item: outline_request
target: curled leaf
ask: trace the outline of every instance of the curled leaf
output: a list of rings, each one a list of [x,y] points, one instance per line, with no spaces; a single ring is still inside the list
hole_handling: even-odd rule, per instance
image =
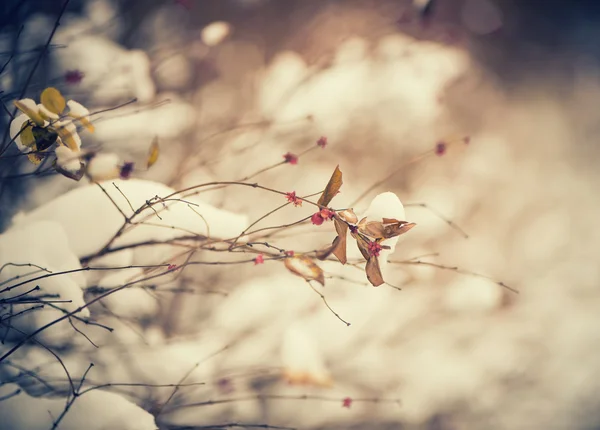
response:
[[[285,267],[291,272],[307,280],[314,280],[318,282],[322,285],[324,285],[324,273],[322,269],[308,257],[304,256],[295,256],[284,260]]]
[[[366,260],[369,260],[371,256],[369,250],[369,244],[370,242],[365,239],[365,238],[358,234],[353,233],[353,237],[357,240],[357,245],[361,253]]]
[[[76,126],[70,121],[57,121],[55,124],[55,129],[63,144],[73,151],[78,151],[81,147],[81,140],[79,135],[78,135]]]
[[[38,126],[43,126],[45,122],[43,117],[40,114],[37,105],[34,100],[30,99],[23,99],[14,101],[14,105]]]
[[[318,259],[323,261],[324,260],[332,254],[336,246],[336,241],[339,241],[339,239],[336,235],[336,237],[332,243],[332,244],[320,250],[316,251],[315,255]]]
[[[356,215],[352,209],[347,209],[338,213],[339,216],[344,220],[350,223],[355,224],[357,223],[358,219]]]
[[[151,145],[148,156],[147,163],[147,167],[149,168],[153,165],[155,164],[158,159],[159,155],[159,148],[158,139],[159,138],[155,137]]]
[[[333,198],[339,191],[342,185],[342,173],[340,170],[338,165],[334,171],[325,189],[319,199],[317,203],[321,206],[327,206]]]
[[[381,285],[385,282],[383,279],[377,256],[371,256],[367,261],[365,270],[367,278],[372,285],[376,287]]]
[[[69,178],[78,181],[82,178],[85,172],[85,164],[80,161],[79,154],[78,152],[72,150],[65,146],[60,146],[55,149],[56,160],[54,166],[56,171]]]
[[[52,113],[59,115],[65,110],[66,106],[66,102],[64,98],[61,93],[57,89],[52,87],[47,87],[42,93],[40,97],[41,104]]]
[[[347,260],[346,252],[347,244],[347,239],[348,225],[336,218],[334,220],[335,227],[338,234],[336,238],[333,243],[334,247],[332,252],[338,259],[342,264],[346,264]]]
[[[79,103],[75,101],[71,100],[67,102],[68,108],[69,106],[69,111],[68,115],[81,123],[82,126],[86,127],[87,130],[93,133],[95,129],[94,125],[90,122],[90,114],[89,110]]]
[[[31,154],[27,154],[27,156],[30,162],[36,165],[39,165],[43,159],[43,155],[42,155],[38,153],[29,153]]]
[[[375,239],[380,239],[384,238],[384,227],[383,223],[376,221],[370,221],[363,224],[359,227],[359,231],[362,233]]]
[[[400,221],[392,224],[385,225],[384,230],[384,238],[388,239],[394,237],[401,235],[407,232],[411,229],[417,224],[404,221]],[[385,218],[384,221],[385,223]]]
[[[375,221],[364,222],[364,218],[359,225],[359,231],[364,234],[375,239],[387,239],[398,236],[405,233],[417,224],[404,221],[400,221],[393,219],[383,218],[383,222]]]

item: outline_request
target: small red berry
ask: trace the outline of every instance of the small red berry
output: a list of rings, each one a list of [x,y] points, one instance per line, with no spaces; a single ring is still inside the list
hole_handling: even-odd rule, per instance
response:
[[[311,222],[315,225],[319,225],[323,224],[324,220],[325,219],[321,216],[320,212],[315,212],[311,217]]]
[[[373,256],[378,257],[382,248],[382,246],[377,242],[373,241],[368,243],[368,252],[370,256]]]
[[[352,404],[352,399],[349,397],[347,397],[342,400],[342,407],[346,408],[350,408]]]
[[[70,70],[65,73],[64,78],[65,82],[68,84],[79,84],[82,80],[85,75],[84,74],[84,73],[78,70]]]
[[[317,141],[317,145],[322,148],[325,148],[328,142],[327,139],[327,137],[323,136],[321,136]]]
[[[441,156],[445,154],[446,152],[447,146],[445,142],[439,142],[436,144],[435,151],[436,155]]]
[[[286,195],[288,202],[292,203],[297,207],[302,205],[302,201],[301,199],[297,197],[295,191],[291,191],[293,192],[287,192]]]
[[[283,156],[285,163],[290,163],[288,164],[296,165],[298,162],[298,156],[289,152],[283,155]]]
[[[291,251],[285,251],[285,255],[288,257],[294,257],[295,253],[293,250],[289,250]]]
[[[323,219],[327,220],[331,220],[334,217],[335,213],[335,212],[329,209],[325,208],[322,208],[319,213]]]
[[[119,175],[121,179],[128,179],[131,175],[134,169],[134,163],[132,162],[128,162],[124,163],[120,170]]]
[[[265,263],[264,262],[264,258],[262,254],[260,254],[254,260],[254,264],[256,265]]]

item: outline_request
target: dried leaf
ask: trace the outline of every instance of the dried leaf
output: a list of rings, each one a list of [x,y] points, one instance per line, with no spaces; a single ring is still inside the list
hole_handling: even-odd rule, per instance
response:
[[[407,232],[411,229],[417,224],[404,221],[400,221],[400,222],[385,226],[384,231],[384,238],[387,239],[401,235]]]
[[[342,173],[340,170],[338,165],[335,170],[330,179],[326,187],[318,201],[318,205],[323,206],[327,206],[339,191],[342,185]]]
[[[61,168],[59,164],[57,162],[55,165],[55,170],[60,173],[64,176],[74,180],[78,181],[82,178],[85,173],[85,164],[81,162],[80,163],[80,167],[77,171],[73,172],[66,169]]]
[[[297,257],[285,258],[284,263],[286,268],[293,273],[307,280],[315,280],[324,286],[324,273],[322,269],[308,257],[304,256],[295,256]]]
[[[43,106],[51,112],[59,115],[65,110],[66,106],[66,102],[64,98],[61,93],[57,89],[52,87],[48,87],[41,93],[40,100]]]
[[[384,218],[383,222],[373,221],[365,222],[362,219],[359,225],[359,231],[364,234],[375,239],[387,239],[398,236],[405,233],[415,226],[415,223],[409,223],[406,221],[400,221],[393,219]]]
[[[360,225],[359,230],[362,233],[375,239],[383,239],[385,234],[384,226],[383,223],[376,221],[370,221]]]
[[[31,154],[27,154],[27,156],[30,162],[36,165],[39,165],[43,159],[43,155],[42,155],[38,153],[29,153]]]
[[[331,245],[327,246],[327,247],[317,251],[316,250],[315,257],[322,261],[328,258],[333,252],[339,239],[340,238],[336,236]]]
[[[333,380],[331,376],[326,372],[320,373],[313,373],[306,371],[304,372],[300,371],[296,371],[289,369],[284,369],[283,373],[283,377],[289,385],[296,385],[313,386],[327,388],[333,386]]]
[[[153,141],[150,148],[147,161],[147,167],[149,168],[153,165],[155,164],[158,159],[159,155],[159,149],[158,138],[156,137]]]
[[[335,218],[334,223],[338,235],[334,241],[334,247],[332,252],[338,259],[342,264],[346,264],[347,260],[346,252],[347,246],[347,237],[348,225]]]
[[[367,261],[365,271],[367,275],[367,278],[372,285],[376,287],[382,285],[384,282],[379,264],[378,258],[372,255]]]
[[[357,234],[353,234],[357,242],[357,245],[361,253],[366,260],[368,260],[371,256],[369,252],[368,242],[361,236]]]
[[[355,224],[357,223],[358,219],[356,215],[352,209],[346,209],[346,210],[339,212],[338,215],[344,220],[350,223]]]

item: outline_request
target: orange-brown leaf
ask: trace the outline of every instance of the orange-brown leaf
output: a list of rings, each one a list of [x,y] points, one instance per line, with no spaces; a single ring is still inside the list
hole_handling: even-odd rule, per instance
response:
[[[365,270],[368,279],[371,284],[376,287],[382,285],[384,282],[379,264],[378,258],[372,255],[367,261]]]
[[[387,239],[398,236],[405,233],[417,224],[400,221],[393,219],[383,218],[383,222],[373,221],[365,222],[362,219],[359,225],[359,229],[362,233],[375,239]]]
[[[368,242],[361,236],[357,234],[353,234],[357,242],[357,245],[361,253],[366,260],[369,260],[370,256],[368,249]]]
[[[332,244],[320,250],[316,250],[315,256],[320,260],[324,260],[328,258],[333,252],[336,246],[337,246],[337,242],[340,238],[336,236],[336,237],[332,243]]]
[[[411,229],[417,224],[413,223],[409,223],[404,221],[400,221],[400,222],[384,226],[384,238],[387,239],[401,235],[407,232]]]
[[[324,273],[322,269],[308,257],[304,256],[295,256],[284,260],[285,267],[291,272],[307,280],[314,280],[318,282],[322,285],[324,285]]]
[[[155,164],[158,159],[160,151],[159,149],[158,138],[155,138],[152,143],[148,154],[147,163],[147,167],[150,168],[151,166]]]
[[[342,264],[346,264],[347,260],[346,250],[347,248],[347,237],[348,225],[345,223],[335,218],[334,223],[338,235],[334,241],[334,248],[332,252],[338,259]]]
[[[326,206],[330,203],[333,198],[339,191],[342,185],[342,173],[340,170],[338,165],[334,171],[325,189],[322,194],[317,203],[321,206]]]
[[[382,222],[374,221],[370,221],[360,225],[359,230],[362,233],[375,239],[383,239],[385,236],[385,228]]]

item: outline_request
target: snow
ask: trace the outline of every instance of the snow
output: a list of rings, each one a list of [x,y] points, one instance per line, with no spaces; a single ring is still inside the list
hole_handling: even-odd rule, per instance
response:
[[[6,265],[0,274],[0,282],[6,282],[0,289],[10,288],[25,281],[51,273],[80,269],[79,259],[71,251],[65,231],[60,224],[52,221],[31,221],[26,224],[11,229],[0,236],[0,261],[2,265],[9,263],[20,264],[32,263],[46,270],[42,271],[35,267]],[[81,273],[76,272],[63,275],[49,277],[25,284],[2,293],[2,298],[16,297],[39,285],[40,290],[30,293],[28,298],[48,294],[59,296],[53,300],[68,300],[68,303],[57,303],[58,307],[68,312],[73,311],[84,304],[82,289],[85,285],[85,279]],[[62,316],[63,312],[46,306],[44,309],[28,312],[10,320],[15,330],[9,332],[9,338],[19,338]],[[69,343],[72,336],[72,328],[65,320],[40,333],[36,338],[50,345],[62,346]],[[12,313],[17,313],[34,305],[28,304],[13,305]],[[89,316],[89,311],[85,308],[77,315],[84,318]],[[3,314],[8,311],[8,306],[2,305]]]
[[[81,430],[83,421],[87,430],[107,430],[111,429],[130,430],[156,430],[156,425],[153,416],[144,410],[117,394],[101,390],[93,390],[77,398],[56,429],[63,430]],[[41,398],[31,397],[26,393],[22,392],[17,395],[0,402],[1,428],[12,429],[47,430],[52,427],[54,420],[61,414],[65,407],[65,400],[58,398]],[[15,384],[0,385],[0,397],[13,393],[19,387]]]
[[[62,168],[72,173],[77,172],[81,167],[78,154],[74,151],[67,147],[63,145],[56,147],[55,152],[57,159],[57,164]]]
[[[94,156],[87,166],[86,174],[95,181],[100,181],[114,179],[119,176],[119,169],[120,159],[118,155],[113,153],[107,153],[103,152]]]
[[[106,181],[100,184],[119,208],[118,210],[98,185],[90,185],[75,189],[24,215],[18,221],[18,225],[23,226],[38,220],[49,220],[60,224],[66,233],[71,249],[80,258],[100,251],[117,232],[124,222],[124,218],[119,209],[128,217],[133,214],[132,206],[135,210],[156,197],[167,197],[176,191],[164,184],[138,179]],[[143,222],[114,240],[113,247],[135,244],[151,240],[158,241],[166,241],[191,234],[206,235],[217,238],[228,238],[235,237],[247,227],[247,220],[245,216],[231,213],[211,206],[192,196],[178,202],[176,194],[165,204],[168,209],[163,209],[163,202],[155,204],[158,215],[150,208],[145,209],[133,220]],[[162,249],[158,250],[152,247],[136,251],[136,263],[156,264],[164,261],[170,255]]]

